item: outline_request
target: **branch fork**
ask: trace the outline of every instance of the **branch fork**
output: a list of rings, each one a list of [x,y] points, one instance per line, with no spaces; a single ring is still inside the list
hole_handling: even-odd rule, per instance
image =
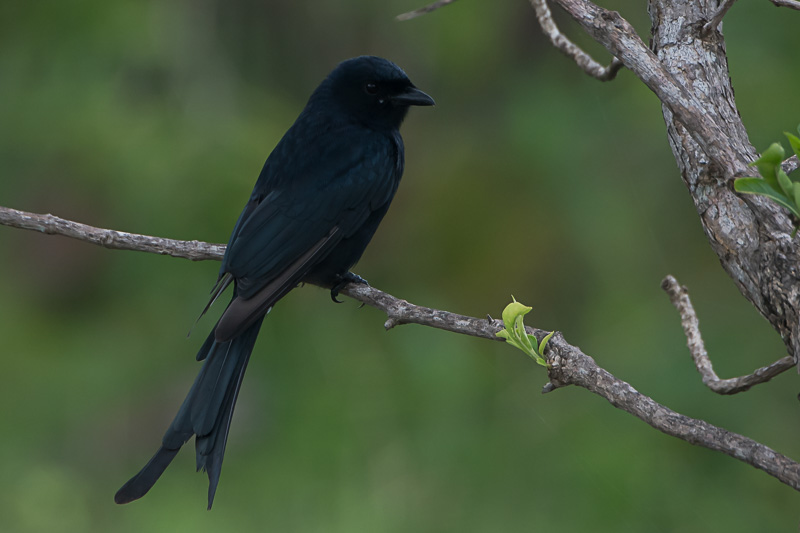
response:
[[[794,358],[790,356],[785,356],[769,365],[760,368],[748,375],[721,380],[714,370],[699,329],[699,321],[690,299],[687,288],[680,285],[673,276],[667,276],[662,282],[662,286],[680,315],[682,327],[687,338],[687,344],[696,367],[702,378],[702,382],[715,393],[726,395],[730,395],[749,390],[753,386],[766,382],[795,366]]]

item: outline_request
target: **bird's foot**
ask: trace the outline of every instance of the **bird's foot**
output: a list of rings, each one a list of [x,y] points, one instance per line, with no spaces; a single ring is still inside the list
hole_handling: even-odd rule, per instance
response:
[[[354,283],[363,284],[368,286],[369,284],[366,280],[359,276],[351,272],[346,272],[340,279],[331,289],[331,296],[332,300],[336,303],[344,303],[337,299],[340,290],[350,283]]]

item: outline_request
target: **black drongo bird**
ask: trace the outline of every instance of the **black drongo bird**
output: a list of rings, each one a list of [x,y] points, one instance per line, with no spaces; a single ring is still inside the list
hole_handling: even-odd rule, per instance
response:
[[[127,503],[145,495],[172,461],[183,444],[195,435],[197,470],[204,469],[209,476],[208,509],[212,505],[219,478],[233,410],[251,352],[263,320],[274,304],[303,281],[331,289],[333,299],[347,282],[365,282],[349,270],[361,256],[383,218],[398,187],[404,167],[404,145],[398,130],[410,106],[433,106],[434,100],[413,85],[402,69],[391,62],[371,55],[346,60],[336,67],[311,95],[307,105],[267,159],[252,193],[233,230],[222,263],[219,277],[206,310],[227,286],[233,283],[233,298],[198,353],[196,359],[205,363],[162,441],[162,445],[147,465],[115,494],[116,503]]]

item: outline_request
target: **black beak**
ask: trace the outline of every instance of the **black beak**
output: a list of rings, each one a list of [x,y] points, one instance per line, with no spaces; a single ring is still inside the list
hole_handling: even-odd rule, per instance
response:
[[[394,95],[390,97],[390,101],[395,104],[410,106],[430,106],[435,105],[435,102],[429,95],[413,86],[406,88],[403,92]]]

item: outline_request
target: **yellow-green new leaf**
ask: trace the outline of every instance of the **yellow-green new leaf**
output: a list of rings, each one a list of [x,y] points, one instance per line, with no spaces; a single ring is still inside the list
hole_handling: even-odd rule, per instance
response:
[[[532,308],[524,305],[514,300],[514,301],[506,306],[502,313],[502,318],[506,329],[513,330],[518,316],[522,317],[533,309]]]
[[[544,356],[544,351],[546,347],[549,340],[550,340],[554,333],[552,330],[549,334],[544,337],[542,341],[539,345],[539,349],[538,351],[541,356]]]
[[[511,304],[507,305],[503,312],[504,329],[496,333],[496,336],[504,339],[508,343],[524,352],[538,364],[547,367],[545,359],[541,356],[540,347],[543,348],[552,333],[546,337],[542,344],[538,343],[536,337],[526,333],[523,316],[533,309],[514,300]]]
[[[534,351],[534,348],[529,339],[526,333],[522,313],[516,317],[515,324],[515,331],[516,335],[520,342],[524,347],[526,351]]]

